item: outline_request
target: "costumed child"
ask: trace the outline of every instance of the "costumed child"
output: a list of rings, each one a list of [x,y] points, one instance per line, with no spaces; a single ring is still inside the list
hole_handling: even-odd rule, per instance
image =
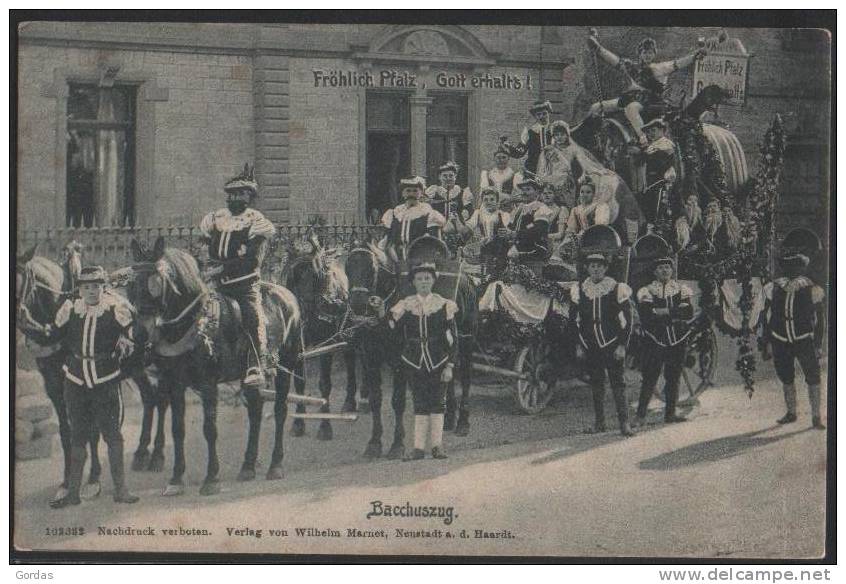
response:
[[[58,310],[53,324],[42,325],[36,332],[46,345],[61,341],[66,350],[64,393],[71,431],[71,449],[68,491],[64,496],[50,502],[50,507],[59,508],[81,504],[80,491],[84,466],[87,456],[86,446],[95,427],[99,429],[108,447],[109,466],[114,486],[114,502],[133,504],[140,499],[126,487],[124,469],[124,442],[120,428],[122,407],[120,390],[121,364],[134,350],[133,334],[134,318],[132,307],[125,299],[105,290],[106,271],[98,266],[82,268],[79,278],[79,297],[66,299]]]
[[[458,339],[455,318],[458,308],[456,303],[431,291],[438,276],[435,263],[421,263],[411,268],[409,276],[417,293],[401,300],[388,312],[388,326],[400,334],[402,346],[400,356],[412,388],[415,418],[414,425],[414,450],[406,460],[419,460],[424,458],[427,434],[429,436],[432,457],[436,459],[447,458],[442,445],[446,392],[446,385],[453,379],[453,367]]]

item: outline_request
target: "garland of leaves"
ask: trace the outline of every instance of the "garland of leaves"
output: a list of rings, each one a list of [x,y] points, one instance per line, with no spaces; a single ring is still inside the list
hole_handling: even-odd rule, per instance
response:
[[[702,295],[701,305],[705,316],[696,323],[697,328],[711,327],[714,323],[723,332],[737,337],[738,355],[735,367],[743,379],[745,389],[750,398],[754,391],[754,374],[756,366],[750,321],[753,302],[752,279],[756,256],[767,254],[772,242],[776,195],[781,179],[786,141],[781,119],[777,115],[764,137],[759,165],[755,176],[734,200],[730,200],[724,170],[715,150],[705,137],[699,120],[679,115],[669,119],[670,126],[680,148],[685,171],[684,192],[700,192],[700,187],[720,201],[722,208],[731,209],[738,217],[743,217],[740,248],[727,257],[713,259],[705,255],[689,256],[686,268],[697,275]],[[741,285],[741,296],[739,302],[742,318],[740,333],[731,330],[718,316],[719,308],[716,303],[716,284],[734,276]],[[664,232],[671,230],[671,225],[660,224],[657,228]],[[757,239],[758,250],[748,244]],[[769,278],[768,265],[761,276]]]
[[[765,134],[761,149],[761,156],[756,174],[747,189],[749,194],[746,207],[746,217],[742,230],[743,241],[751,244],[745,251],[744,262],[738,271],[738,279],[742,288],[740,306],[743,317],[738,342],[739,354],[736,367],[743,377],[746,390],[750,397],[754,389],[753,376],[756,368],[750,323],[750,316],[753,303],[752,284],[752,270],[756,246],[766,258],[770,254],[773,241],[773,226],[777,194],[781,181],[786,145],[786,137],[780,116],[776,115],[770,127]],[[767,260],[762,274],[765,279],[770,279],[769,264]]]
[[[503,272],[498,275],[498,279],[508,284],[518,284],[529,290],[537,292],[545,296],[556,300],[562,303],[568,303],[570,298],[569,289],[562,288],[558,283],[539,276],[527,266],[511,261],[509,261],[507,266]]]

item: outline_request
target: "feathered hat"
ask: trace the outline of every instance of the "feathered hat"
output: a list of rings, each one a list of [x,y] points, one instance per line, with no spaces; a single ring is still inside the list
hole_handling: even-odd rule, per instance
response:
[[[413,177],[403,178],[400,181],[400,185],[401,189],[408,188],[418,188],[421,190],[425,190],[426,186],[426,182],[422,177],[418,176],[411,176]]]
[[[549,100],[543,101],[538,100],[528,109],[531,114],[535,114],[544,111],[551,113],[554,111],[551,104]]]
[[[97,266],[83,267],[78,278],[78,283],[97,283],[104,284],[106,281],[106,273],[103,267]]]
[[[255,179],[254,166],[249,165],[249,163],[245,163],[243,170],[239,175],[232,178],[227,181],[224,186],[225,193],[233,193],[244,190],[250,191],[252,196],[258,196],[258,185]]]
[[[458,164],[452,161],[448,161],[439,167],[439,173],[450,171],[454,172],[454,173],[458,174],[459,170]]]
[[[413,280],[414,276],[418,273],[423,272],[427,272],[431,273],[434,278],[437,279],[438,275],[436,264],[431,262],[422,262],[412,266],[409,271],[409,279]]]

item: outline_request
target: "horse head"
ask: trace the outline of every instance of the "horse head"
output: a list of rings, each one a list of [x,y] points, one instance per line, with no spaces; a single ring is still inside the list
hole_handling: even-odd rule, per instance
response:
[[[16,274],[16,309],[18,325],[28,322],[27,316],[34,316],[33,312],[40,315],[43,323],[45,318],[51,319],[57,303],[61,296],[63,281],[63,272],[61,267],[51,260],[36,255],[37,244],[24,253],[17,256],[15,268]]]
[[[370,296],[378,296],[383,299],[387,298],[393,290],[394,273],[390,268],[390,262],[384,251],[371,242],[358,242],[348,253],[345,262],[345,271],[349,286],[349,304],[351,309],[356,315],[361,316],[366,314]]]
[[[110,279],[114,285],[125,286],[130,302],[137,308],[142,315],[160,312],[164,306],[163,279],[160,272],[164,269],[160,264],[165,254],[165,245],[164,238],[159,236],[151,249],[145,242],[140,242],[133,237],[130,246],[134,264],[111,273]]]
[[[718,105],[726,99],[729,95],[727,91],[716,84],[712,84],[702,89],[697,95],[684,109],[683,114],[686,116],[698,119],[704,112]]]
[[[62,249],[62,265],[68,279],[65,286],[65,290],[72,290],[76,287],[76,283],[80,275],[82,267],[82,253],[84,249],[84,245],[76,240],[69,240]]]
[[[16,309],[18,313],[18,321],[21,321],[23,307],[30,303],[31,299],[35,291],[35,279],[31,262],[35,256],[37,249],[38,243],[23,253],[17,256],[15,265],[16,273]]]

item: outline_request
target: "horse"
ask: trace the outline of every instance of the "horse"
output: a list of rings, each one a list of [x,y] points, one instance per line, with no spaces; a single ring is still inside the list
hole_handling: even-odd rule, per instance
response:
[[[403,458],[405,432],[403,419],[406,403],[406,381],[404,368],[398,359],[395,337],[385,326],[374,322],[359,338],[363,345],[365,385],[370,389],[369,401],[372,417],[372,432],[364,454],[366,458],[372,459],[382,456],[382,412],[381,365],[386,361],[392,370],[393,384],[392,404],[395,421],[394,438],[386,458],[394,459]],[[388,310],[398,301],[411,293],[410,285],[381,249],[372,242],[359,241],[354,243],[345,261],[345,271],[350,284],[349,305],[355,318],[369,318],[375,320],[370,301],[373,296],[378,297]],[[455,430],[457,435],[466,436],[469,432],[469,416],[471,376],[471,344],[475,334],[478,314],[476,291],[466,274],[441,274],[434,290],[456,301],[459,307],[457,322],[459,335],[456,375],[462,386],[461,402],[456,403],[454,381],[448,387],[444,427],[448,430]],[[441,246],[446,245],[430,236],[422,236],[418,241],[428,242],[434,240]],[[410,247],[410,255],[415,246],[421,247],[414,241]],[[458,425],[454,422],[458,411]]]
[[[71,444],[69,420],[64,399],[64,371],[65,353],[60,343],[48,346],[41,345],[30,336],[31,324],[49,324],[54,321],[58,309],[66,298],[74,292],[82,266],[82,245],[72,240],[64,246],[62,266],[44,257],[36,255],[37,245],[16,258],[16,326],[25,335],[26,345],[35,358],[37,368],[43,379],[45,390],[55,410],[59,425],[59,435],[64,457],[63,480],[54,498],[59,499],[66,494],[69,483]],[[91,463],[88,480],[82,491],[83,498],[95,497],[100,491],[101,464],[98,456],[99,432],[95,430],[90,437],[89,446]]]
[[[305,343],[307,347],[329,345],[338,338],[348,321],[349,312],[347,308],[348,282],[340,264],[334,257],[336,250],[329,250],[322,245],[314,231],[309,228],[300,240],[289,241],[287,252],[289,258],[282,271],[280,283],[293,293],[300,305],[303,323]],[[351,346],[342,351],[347,374],[346,395],[342,412],[353,412],[357,410],[356,352]],[[333,358],[332,352],[319,356],[319,388],[321,396],[326,402],[321,408],[321,414],[330,412],[329,400],[333,389],[331,377]],[[334,437],[330,420],[325,419],[320,422],[317,438],[321,440],[330,440]],[[305,435],[305,421],[301,418],[296,418],[292,426],[293,436]],[[296,394],[305,394],[305,379],[298,377],[295,381]],[[305,405],[299,402],[296,407],[298,413],[305,413]]]
[[[164,239],[159,236],[151,250],[145,250],[135,240],[131,245],[135,264],[121,271],[120,277],[136,282],[129,290],[132,303],[156,305],[157,319],[151,340],[153,359],[161,373],[159,389],[169,395],[172,407],[172,431],[174,443],[173,475],[162,493],[165,497],[184,493],[185,453],[185,389],[190,386],[200,395],[203,409],[203,432],[207,445],[207,471],[199,492],[205,496],[220,493],[217,446],[217,427],[218,383],[241,380],[245,369],[250,343],[240,324],[240,310],[233,302],[210,288],[204,280],[197,262],[188,252],[175,248],[165,248]],[[302,377],[303,332],[299,306],[292,293],[281,286],[261,281],[261,294],[267,328],[268,346],[277,348],[271,358],[277,361],[267,372],[274,389],[270,394],[274,400],[275,433],[273,450],[266,478],[274,481],[282,478],[284,424],[287,416],[287,399],[291,375]],[[246,481],[255,479],[264,397],[259,387],[247,386],[241,390],[248,411],[249,429],[246,449],[238,480]]]
[[[165,420],[169,405],[169,396],[152,383],[145,370],[144,363],[137,363],[129,371],[130,377],[138,387],[142,402],[142,422],[138,445],[133,455],[131,466],[133,471],[143,471],[160,472],[164,469],[165,459],[164,451],[166,440]],[[126,296],[141,299],[138,303],[133,305],[140,330],[143,337],[142,342],[149,338],[155,326],[154,322],[157,309],[155,302],[147,300],[145,296],[134,289],[138,282],[127,282]],[[152,452],[149,449],[152,433],[153,419],[156,414],[156,432]],[[138,257],[147,253],[146,247],[141,245],[137,253]]]

